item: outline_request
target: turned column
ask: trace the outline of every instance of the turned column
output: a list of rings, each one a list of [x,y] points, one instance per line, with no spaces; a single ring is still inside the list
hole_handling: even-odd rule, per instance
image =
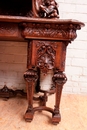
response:
[[[24,74],[24,79],[26,80],[27,94],[28,106],[27,110],[25,114],[25,120],[27,121],[31,121],[33,118],[34,111],[33,110],[33,98],[34,90],[35,82],[36,82],[38,78],[37,73],[36,71],[32,69],[28,69]]]
[[[63,85],[66,83],[67,79],[65,74],[61,71],[56,69],[54,72],[53,78],[52,79],[55,85],[55,105],[54,112],[52,118],[52,123],[55,124],[59,123],[61,121],[61,117],[59,109],[60,102],[62,91]]]

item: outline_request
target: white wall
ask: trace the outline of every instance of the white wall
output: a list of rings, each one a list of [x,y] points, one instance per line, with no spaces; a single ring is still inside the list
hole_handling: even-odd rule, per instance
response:
[[[84,26],[81,30],[77,31],[77,38],[71,43],[73,44],[69,44],[67,51],[66,62],[66,67],[65,72],[68,78],[68,80],[66,84],[64,85],[63,92],[66,93],[72,93],[83,94],[87,94],[87,0],[57,0],[59,4],[59,8],[60,16],[61,19],[75,19],[81,21],[85,23],[85,28]],[[8,42],[0,41],[0,88],[2,88],[5,84],[10,88],[12,88],[17,89],[15,88],[21,89],[25,89],[25,82],[23,78],[23,74],[26,69],[26,64],[27,58],[26,60],[27,50],[27,43],[19,42]],[[53,72],[49,72],[48,76],[44,76],[43,74],[41,77],[42,84],[42,88],[47,89],[48,87],[48,80],[50,83],[51,75],[52,74],[49,74]]]
[[[5,85],[6,85],[10,88],[19,89],[24,89],[25,87],[25,82],[23,76],[24,71],[25,73],[26,68],[27,56],[26,58],[27,54],[27,43],[21,42],[8,42],[0,41],[0,88],[1,88]]]
[[[84,26],[81,30],[77,31],[77,38],[68,46],[66,60],[66,69],[65,71],[68,78],[68,80],[64,87],[63,92],[75,93],[82,94],[87,94],[87,0],[57,0],[59,3],[60,18],[67,19],[75,19],[85,23],[85,28]]]

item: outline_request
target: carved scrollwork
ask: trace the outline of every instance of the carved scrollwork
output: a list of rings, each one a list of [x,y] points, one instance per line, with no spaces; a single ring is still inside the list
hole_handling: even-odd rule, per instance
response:
[[[54,68],[54,65],[56,53],[57,44],[55,41],[53,45],[51,44],[54,42],[50,42],[50,45],[49,42],[45,41],[47,42],[39,42],[36,44],[37,48],[37,67],[38,67],[45,73],[47,73],[48,70]]]
[[[62,39],[72,41],[70,40],[74,40],[77,36],[76,31],[78,29],[80,29],[80,25],[71,24],[67,23],[69,24],[58,23],[60,24],[56,23],[55,24],[53,23],[48,24],[50,23],[43,24],[45,23],[37,23],[33,22],[35,23],[26,23],[26,26],[22,25],[24,26],[24,30],[22,32],[22,36],[24,36],[26,38],[34,38],[38,39],[38,37],[42,39],[48,39],[52,40],[50,39],[55,40],[53,39],[58,40],[60,39],[61,41]]]
[[[56,0],[43,0],[42,4],[40,6],[40,15],[41,17],[52,18],[59,18],[58,4],[54,1]]]
[[[34,17],[48,18],[59,18],[58,4],[57,3],[55,0],[33,0],[32,3]]]
[[[37,71],[31,69],[27,70],[24,74],[24,79],[28,82],[33,82],[31,81],[36,82],[38,78]]]

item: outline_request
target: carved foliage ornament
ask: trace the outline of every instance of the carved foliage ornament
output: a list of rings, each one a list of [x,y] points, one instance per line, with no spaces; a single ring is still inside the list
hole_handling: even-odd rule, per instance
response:
[[[55,57],[56,55],[57,43],[55,42],[50,42],[48,41],[44,42],[40,41],[42,42],[38,42],[36,46],[37,46],[37,67],[38,67],[45,73],[47,73],[48,70],[54,68]]]
[[[45,23],[25,23],[27,24],[23,24],[24,28],[22,32],[22,35],[26,38],[34,38],[38,39],[38,37],[42,39],[50,39],[48,38],[57,40],[61,39],[60,40],[62,39],[67,40],[73,40],[77,37],[76,30],[79,29],[80,29],[80,25],[74,24],[68,24],[70,23],[65,24],[61,23],[62,24],[58,23],[60,24],[56,23],[55,24],[53,23],[48,24],[50,23],[43,24]]]

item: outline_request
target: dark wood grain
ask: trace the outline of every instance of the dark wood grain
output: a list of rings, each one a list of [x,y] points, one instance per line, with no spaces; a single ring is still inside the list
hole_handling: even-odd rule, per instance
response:
[[[0,40],[17,41],[25,41],[28,43],[27,52],[27,70],[24,74],[24,78],[26,82],[27,94],[24,91],[20,90],[16,90],[8,89],[5,85],[4,88],[0,89],[0,97],[11,98],[9,97],[14,97],[18,94],[19,94],[26,97],[27,96],[28,103],[28,107],[24,117],[25,117],[25,120],[30,122],[33,118],[33,116],[35,111],[40,111],[44,110],[52,113],[52,122],[53,124],[57,124],[61,121],[61,117],[59,109],[63,85],[67,82],[67,78],[64,72],[65,68],[66,52],[68,44],[72,42],[77,36],[77,35],[76,31],[81,29],[84,25],[85,24],[81,22],[76,20],[68,19],[59,19],[59,14],[58,5],[55,0],[12,0],[10,3],[9,1],[1,0],[0,3]],[[48,91],[42,90],[40,84],[40,76],[41,72],[45,74],[46,74],[50,71],[48,70],[53,70],[53,75],[52,79],[53,83],[53,87]],[[48,99],[48,93],[51,94],[55,93],[55,98],[54,109],[51,108],[46,106],[46,103]],[[33,107],[33,100],[40,101],[40,106],[38,107]],[[34,91],[43,93],[43,95],[38,97],[34,97]]]

